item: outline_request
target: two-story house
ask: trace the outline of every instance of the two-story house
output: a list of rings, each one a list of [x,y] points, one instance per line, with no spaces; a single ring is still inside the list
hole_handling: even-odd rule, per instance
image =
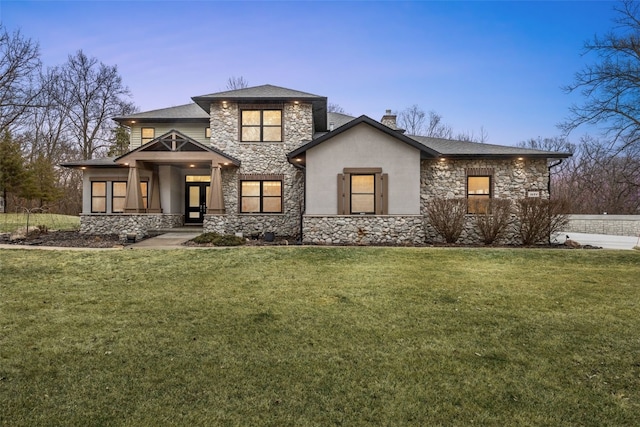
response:
[[[502,198],[517,199],[531,194],[548,198],[549,160],[567,158],[570,154],[407,135],[396,127],[395,116],[388,111],[379,122],[366,116],[355,117],[327,112],[327,97],[269,85],[265,85],[193,97],[190,104],[114,118],[130,129],[131,151],[119,157],[73,162],[63,165],[83,169],[83,210],[81,217],[81,232],[147,235],[150,231],[192,224],[225,234],[257,235],[269,232],[310,243],[333,244],[417,244],[436,239],[428,224],[425,205],[433,197]]]

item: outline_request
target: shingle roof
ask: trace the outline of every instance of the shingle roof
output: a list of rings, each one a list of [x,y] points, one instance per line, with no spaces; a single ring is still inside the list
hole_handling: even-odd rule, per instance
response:
[[[316,134],[316,138],[287,154],[290,159],[304,153],[309,149],[361,123],[367,124],[401,141],[421,150],[423,158],[445,157],[462,158],[505,158],[521,156],[543,158],[564,158],[571,157],[570,153],[553,152],[515,147],[435,138],[407,135],[392,129],[364,115],[346,122],[346,123],[330,132]],[[345,120],[350,116],[342,115]]]
[[[157,122],[170,121],[205,121],[209,120],[209,114],[201,108],[195,103],[188,104],[172,107],[148,111],[114,118],[115,121],[122,122],[132,121],[133,120],[142,122],[149,121]]]
[[[85,160],[80,160],[62,163],[60,165],[64,167],[74,168],[81,167],[90,167],[94,168],[107,167],[120,167],[122,166],[115,163],[116,157],[106,157],[102,158],[93,159]]]
[[[286,88],[270,85],[265,85],[232,90],[193,97],[194,100],[206,98],[212,100],[217,99],[215,100],[233,99],[237,100],[244,99],[307,99],[326,99],[326,97]]]
[[[442,156],[449,157],[498,157],[519,156],[555,158],[565,158],[570,156],[570,153],[554,152],[517,147],[471,142],[419,136],[407,135],[421,144],[437,152]]]

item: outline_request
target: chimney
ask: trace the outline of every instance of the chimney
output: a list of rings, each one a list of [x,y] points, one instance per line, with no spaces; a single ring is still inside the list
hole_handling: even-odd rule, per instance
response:
[[[387,109],[384,116],[382,118],[380,122],[384,125],[394,130],[398,130],[397,125],[396,119],[398,117],[394,114],[392,114],[390,109]]]

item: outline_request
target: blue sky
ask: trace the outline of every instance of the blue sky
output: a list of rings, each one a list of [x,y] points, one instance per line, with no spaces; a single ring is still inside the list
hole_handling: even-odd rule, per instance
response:
[[[107,64],[116,65],[141,111],[189,103],[191,97],[224,90],[228,76],[242,76],[252,85],[273,84],[325,96],[353,115],[365,114],[379,121],[386,109],[400,110],[417,103],[424,111],[436,110],[454,130],[478,133],[482,126],[488,134],[490,143],[512,145],[529,138],[559,135],[556,125],[568,115],[568,107],[582,98],[564,93],[560,87],[572,82],[575,72],[594,58],[582,55],[582,45],[596,34],[602,35],[612,27],[615,2],[573,1],[470,1],[441,1],[386,2],[380,1],[318,2],[118,1],[52,1],[0,0],[0,21],[9,30],[20,29],[23,35],[39,42],[44,63],[51,66],[65,62],[68,55],[80,49]]]

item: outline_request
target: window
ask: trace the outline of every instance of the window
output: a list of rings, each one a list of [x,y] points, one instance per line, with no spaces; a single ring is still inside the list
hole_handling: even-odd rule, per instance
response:
[[[282,181],[270,180],[242,180],[240,183],[240,200],[241,198],[240,209],[240,213],[282,213]]]
[[[342,174],[338,174],[338,215],[384,215],[388,214],[388,174],[382,173],[382,168],[345,168]]]
[[[141,130],[141,144],[145,144],[151,141],[155,138],[155,129],[153,128],[144,128],[144,126]]]
[[[282,110],[248,110],[241,110],[241,141],[246,142],[282,142]]]
[[[211,137],[211,129],[212,128],[208,127],[206,128],[205,129],[205,138],[210,139]]]
[[[112,182],[112,213],[119,213],[124,212],[125,206],[126,192],[127,182]]]
[[[107,183],[104,181],[92,181],[91,184],[91,213],[106,213],[106,193]]]
[[[483,214],[487,212],[488,202],[491,196],[491,176],[467,176],[467,189],[468,209],[468,213],[473,214]]]
[[[375,214],[375,174],[368,174],[366,175],[351,175],[351,204],[350,214]]]

